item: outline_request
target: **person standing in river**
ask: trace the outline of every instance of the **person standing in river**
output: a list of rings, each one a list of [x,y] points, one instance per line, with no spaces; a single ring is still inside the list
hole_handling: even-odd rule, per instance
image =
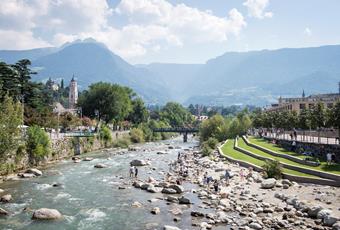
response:
[[[138,168],[136,167],[135,166],[134,171],[135,178],[137,178],[138,174]]]
[[[129,177],[133,177],[134,173],[134,166],[131,166],[129,170]]]

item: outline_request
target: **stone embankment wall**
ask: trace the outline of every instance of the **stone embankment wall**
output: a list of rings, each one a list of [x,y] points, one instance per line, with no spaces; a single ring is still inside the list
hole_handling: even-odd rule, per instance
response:
[[[48,163],[54,162],[63,159],[68,158],[75,155],[75,145],[78,141],[76,138],[69,138],[65,137],[51,141],[51,150],[49,154],[40,160],[38,164],[33,166],[42,166]],[[16,153],[11,154],[12,157],[9,157],[6,162],[1,163],[0,175],[5,175],[23,170],[27,168],[31,167],[27,150],[23,149],[20,154]],[[104,145],[95,137],[91,137],[87,138],[80,138],[79,140],[80,153],[84,153],[101,149]]]

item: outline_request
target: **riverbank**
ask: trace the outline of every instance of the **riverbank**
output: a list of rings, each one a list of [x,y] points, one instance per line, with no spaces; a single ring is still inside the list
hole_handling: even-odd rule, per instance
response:
[[[2,203],[1,207],[10,213],[4,218],[0,218],[0,228],[20,229],[24,228],[37,230],[44,229],[143,229],[246,229],[332,229],[323,225],[323,219],[316,219],[317,213],[322,210],[314,207],[321,206],[323,210],[331,210],[332,214],[327,216],[335,217],[339,216],[340,190],[336,188],[295,183],[287,181],[279,181],[271,182],[268,189],[260,188],[264,182],[259,173],[253,172],[252,176],[247,179],[241,180],[239,173],[242,168],[235,164],[228,163],[217,155],[202,158],[194,147],[199,143],[195,142],[185,144],[178,140],[171,140],[155,143],[141,144],[134,148],[116,151],[111,150],[87,154],[81,157],[94,158],[90,161],[81,161],[76,164],[69,160],[63,161],[59,164],[47,168],[40,177],[18,181],[9,181],[1,185],[1,189],[6,190],[1,195],[12,194],[12,201],[8,203]],[[51,222],[32,220],[33,211],[42,208],[58,209],[64,219]],[[139,166],[138,179],[128,177],[129,163],[135,160],[147,162],[146,166]],[[204,172],[215,179],[219,180],[220,190],[215,194],[212,182],[209,189],[203,182]],[[226,168],[234,175],[227,187],[221,179]],[[94,168],[99,164],[103,164],[105,168]],[[300,208],[300,204],[305,204],[306,210]],[[177,161],[178,152],[182,153],[179,161]],[[316,214],[312,219],[309,213]],[[177,182],[182,182],[178,187]]]

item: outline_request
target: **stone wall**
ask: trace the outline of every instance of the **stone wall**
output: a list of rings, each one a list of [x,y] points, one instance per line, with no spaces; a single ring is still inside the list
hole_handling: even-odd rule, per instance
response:
[[[57,161],[63,159],[69,158],[75,155],[75,144],[78,142],[76,138],[72,137],[68,138],[66,137],[55,140],[51,141],[51,153],[43,158],[44,159],[39,162],[38,166],[41,166],[51,162]],[[6,162],[1,163],[0,175],[5,175],[11,173],[20,171],[30,167],[29,160],[29,155],[25,149],[20,155],[16,154],[13,151],[12,157],[8,158]],[[84,153],[101,149],[103,146],[100,142],[96,137],[86,137],[82,138],[79,138],[80,153]]]

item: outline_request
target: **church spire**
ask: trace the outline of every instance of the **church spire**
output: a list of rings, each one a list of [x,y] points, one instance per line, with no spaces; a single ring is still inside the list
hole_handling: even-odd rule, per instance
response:
[[[305,91],[303,90],[302,94],[302,98],[305,98]]]

